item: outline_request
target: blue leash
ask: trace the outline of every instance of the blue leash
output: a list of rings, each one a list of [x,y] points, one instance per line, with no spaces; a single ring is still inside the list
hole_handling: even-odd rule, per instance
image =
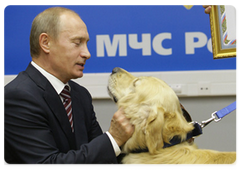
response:
[[[213,121],[217,122],[221,120],[222,118],[230,113],[235,110],[236,110],[236,101],[226,107],[218,111],[213,112],[211,118],[205,121],[200,122],[202,123],[194,122],[190,122],[192,123],[194,127],[193,131],[189,132],[187,135],[186,140],[191,139],[189,138],[194,138],[202,134],[202,129],[211,122]],[[169,147],[180,143],[182,142],[180,138],[178,136],[174,136],[170,142],[171,143],[164,143],[164,147],[163,148]]]
[[[216,112],[217,117],[221,119],[222,118],[236,109],[236,101],[234,102],[228,106]]]
[[[205,121],[202,121],[200,124],[201,127],[203,128],[207,125],[214,120],[216,122],[220,121],[221,119],[233,111],[236,110],[236,101],[226,107],[218,111],[216,111],[212,113],[212,117],[209,119]]]

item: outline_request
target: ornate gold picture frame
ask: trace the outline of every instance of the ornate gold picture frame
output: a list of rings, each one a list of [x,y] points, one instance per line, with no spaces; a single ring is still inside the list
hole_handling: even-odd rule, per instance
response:
[[[236,57],[236,11],[234,7],[233,6],[217,5],[218,6],[213,5],[210,14],[210,20],[211,32],[212,42],[213,58],[216,59],[223,58]]]

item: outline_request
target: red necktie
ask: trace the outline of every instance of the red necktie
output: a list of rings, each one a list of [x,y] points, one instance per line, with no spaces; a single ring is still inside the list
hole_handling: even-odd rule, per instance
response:
[[[71,104],[71,98],[69,90],[69,87],[67,86],[66,85],[60,94],[63,99],[63,104],[67,113],[68,118],[72,129],[72,132],[74,132],[73,123],[72,109]]]

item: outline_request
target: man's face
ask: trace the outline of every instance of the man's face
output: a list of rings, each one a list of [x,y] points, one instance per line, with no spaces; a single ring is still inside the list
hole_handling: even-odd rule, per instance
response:
[[[83,76],[84,65],[85,65],[87,59],[89,59],[91,55],[90,54],[87,47],[87,43],[89,39],[87,28],[84,22],[77,15],[72,13],[67,12],[60,15],[60,31],[57,40],[53,41],[50,41],[50,51],[49,60],[51,68],[51,73],[65,83],[71,79],[79,78]]]

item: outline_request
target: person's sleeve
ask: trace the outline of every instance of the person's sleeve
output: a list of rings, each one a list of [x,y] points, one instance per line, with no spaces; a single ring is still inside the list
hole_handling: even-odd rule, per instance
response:
[[[106,133],[108,136],[114,149],[115,155],[118,156],[120,155],[121,151],[118,145],[110,133],[107,131]]]

